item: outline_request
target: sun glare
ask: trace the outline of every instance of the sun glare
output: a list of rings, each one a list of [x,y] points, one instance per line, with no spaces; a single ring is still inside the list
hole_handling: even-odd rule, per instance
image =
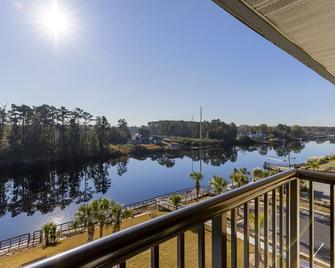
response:
[[[52,0],[48,5],[39,9],[36,18],[36,22],[41,31],[47,38],[51,39],[54,43],[58,43],[66,39],[67,39],[73,35],[74,25],[74,20],[73,16],[67,8],[57,0]]]

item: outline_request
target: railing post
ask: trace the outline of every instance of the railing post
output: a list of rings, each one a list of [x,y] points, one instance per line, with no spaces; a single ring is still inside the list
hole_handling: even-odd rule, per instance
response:
[[[290,183],[287,183],[286,186],[286,268],[290,268],[290,230],[291,230],[290,226],[291,222],[290,215],[290,208],[291,198]]]
[[[28,242],[27,247],[29,247],[30,243],[31,235],[29,232],[28,237]]]
[[[300,267],[300,255],[299,257],[300,249],[300,236],[299,232],[300,226],[300,218],[299,211],[300,195],[299,180],[298,178],[290,182],[290,193],[291,197],[290,204],[290,228],[291,226],[290,235],[290,267],[292,268],[296,268]]]
[[[277,268],[277,192],[275,188],[272,192],[272,268]]]
[[[279,201],[279,232],[280,236],[279,237],[279,266],[280,268],[284,268],[284,231],[283,233],[284,227],[284,204],[283,200],[284,186],[281,186],[279,190],[279,196],[280,194]]]
[[[249,205],[247,201],[244,205],[244,267],[247,268],[249,267]]]
[[[151,268],[159,268],[159,246],[156,246],[151,248]]]
[[[260,226],[259,207],[259,197],[256,197],[254,202],[255,210],[255,268],[258,268],[260,264],[260,255],[261,251],[260,236]]]
[[[269,206],[268,197],[268,193],[265,193],[264,196],[264,267],[267,268],[269,267],[269,222],[268,218],[269,214]]]
[[[180,268],[184,268],[185,266],[185,234],[183,233],[179,235],[178,234],[177,241],[177,267]]]
[[[43,241],[43,234],[42,230],[38,231],[40,232],[40,243],[44,242]]]
[[[198,268],[205,268],[205,224],[203,223],[199,225],[198,230]]]
[[[226,214],[222,214],[212,219],[212,267],[214,268],[218,268],[227,267],[227,219]]]
[[[314,266],[314,185],[312,180],[310,180],[309,183],[309,266],[312,267]]]
[[[237,210],[240,208],[236,207],[238,208],[233,208],[231,211],[231,267],[233,268],[237,268],[237,258],[238,260],[237,251]]]
[[[332,268],[335,267],[335,202],[334,185],[331,184],[330,187],[330,234],[331,238],[330,245],[330,263]]]

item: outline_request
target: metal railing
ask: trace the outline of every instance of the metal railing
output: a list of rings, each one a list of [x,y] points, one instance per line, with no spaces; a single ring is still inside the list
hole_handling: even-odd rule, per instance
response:
[[[12,237],[12,238],[0,241],[0,256],[15,249],[20,249],[24,248],[29,247],[31,239],[30,233],[26,233],[18,236]]]
[[[0,256],[4,255],[10,252],[19,250],[25,248],[32,247],[42,243],[43,241],[43,233],[42,229],[34,231],[32,234],[28,233],[23,234],[0,241]],[[124,208],[131,209],[134,215],[144,212],[146,208],[152,205],[157,205],[158,200],[168,200],[170,195],[177,194],[182,196],[182,201],[185,202],[190,201],[195,198],[194,187],[186,188],[172,192],[156,196],[152,198],[129,204],[123,206]],[[57,230],[60,238],[73,235],[79,232],[83,232],[84,228],[80,226],[74,226],[74,221],[68,221],[68,222],[57,224]],[[202,186],[201,191],[201,195],[208,192],[208,188]]]
[[[243,267],[300,267],[300,203],[300,188],[299,183],[300,179],[309,180],[311,189],[309,202],[310,218],[308,230],[310,239],[309,258],[310,268],[314,263],[314,213],[313,190],[314,181],[330,184],[330,266],[334,267],[335,249],[334,242],[335,218],[334,192],[335,174],[292,169],[222,194],[194,205],[189,206],[116,233],[31,265],[28,267],[111,267],[118,265],[123,268],[127,266],[127,260],[151,248],[151,267],[159,267],[160,255],[160,245],[167,240],[177,237],[176,256],[171,255],[176,261],[177,267],[185,267],[185,232],[192,229],[197,228],[198,244],[197,255],[199,268],[205,267],[205,259],[211,257],[212,267],[227,267],[229,262],[230,267],[236,267],[243,261]],[[205,225],[207,221],[211,221],[211,256],[205,256]],[[241,239],[237,223],[241,205],[243,209],[243,231]],[[238,240],[243,242],[243,258],[238,253],[237,248]],[[253,210],[254,216],[254,229],[250,227],[250,214]],[[251,251],[251,237],[253,240],[254,258],[250,259]],[[261,218],[264,214],[264,226],[261,225]],[[230,234],[228,230],[228,223],[230,223]]]
[[[42,229],[32,232],[32,234],[28,233],[20,235],[0,241],[0,256],[1,256],[10,252],[19,250],[25,248],[32,247],[42,243],[43,241],[43,233]],[[78,233],[78,231],[83,232],[86,230],[81,226],[74,226],[72,221],[71,221],[55,225],[56,227],[60,238]]]

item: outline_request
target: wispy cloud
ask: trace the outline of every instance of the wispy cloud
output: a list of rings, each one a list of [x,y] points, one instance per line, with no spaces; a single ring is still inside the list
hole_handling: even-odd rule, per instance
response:
[[[16,10],[21,11],[23,10],[25,6],[23,2],[20,0],[11,0],[13,5]]]

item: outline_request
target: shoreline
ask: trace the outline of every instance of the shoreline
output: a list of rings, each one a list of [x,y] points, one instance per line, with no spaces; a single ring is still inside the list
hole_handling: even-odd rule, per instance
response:
[[[258,141],[254,141],[246,144],[238,142],[238,140],[231,143],[224,143],[223,141],[215,140],[203,140],[178,137],[169,139],[169,143],[164,143],[159,145],[151,144],[139,144],[135,145],[129,144],[109,144],[107,147],[105,152],[97,155],[92,155],[69,158],[65,158],[33,159],[35,160],[27,159],[22,159],[18,160],[10,159],[6,160],[4,159],[0,160],[0,167],[4,168],[7,167],[32,167],[44,165],[53,165],[73,163],[80,163],[88,161],[98,161],[116,160],[123,157],[131,157],[135,158],[144,157],[149,157],[156,153],[180,154],[182,152],[205,150],[222,150],[235,147],[236,146],[242,147],[259,146],[283,146],[295,143],[303,143],[311,141],[270,141],[266,140]]]

